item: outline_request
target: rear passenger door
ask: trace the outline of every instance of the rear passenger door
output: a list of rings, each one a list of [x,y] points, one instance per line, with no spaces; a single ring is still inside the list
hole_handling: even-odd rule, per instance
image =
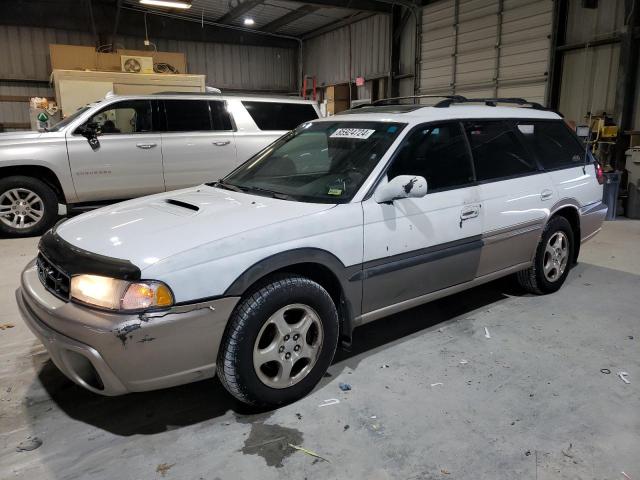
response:
[[[533,155],[523,144],[523,140],[515,122],[510,120],[492,120],[488,121],[469,121],[464,124],[472,154],[480,198],[482,202],[482,233],[483,247],[477,276],[482,276],[528,262],[532,259],[548,210],[554,203],[556,195],[548,175],[540,169]]]
[[[223,177],[237,166],[236,146],[231,118],[226,109],[224,101],[216,100],[167,99],[163,101],[166,126],[162,138],[162,152],[166,190],[172,190],[218,180]]]
[[[601,188],[595,178],[595,168],[590,159],[585,158],[587,153],[584,145],[569,128],[563,120],[523,120],[518,122],[518,128],[521,132],[525,143],[536,156],[543,167],[550,175],[559,200],[567,199],[575,200],[582,206],[601,201]]]

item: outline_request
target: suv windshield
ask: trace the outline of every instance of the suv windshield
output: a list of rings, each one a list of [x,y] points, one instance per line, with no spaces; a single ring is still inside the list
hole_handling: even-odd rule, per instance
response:
[[[65,127],[79,116],[91,108],[91,106],[84,106],[75,111],[74,113],[66,117],[62,120],[49,129],[50,132],[55,132],[59,131]]]
[[[406,124],[383,122],[342,121],[328,122],[307,123],[281,138],[251,158],[215,185],[220,187],[274,197],[321,203],[344,203],[350,201]]]

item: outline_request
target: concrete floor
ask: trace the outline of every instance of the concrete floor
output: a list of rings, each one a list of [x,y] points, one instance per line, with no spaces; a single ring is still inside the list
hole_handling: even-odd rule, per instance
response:
[[[371,324],[357,331],[352,353],[341,352],[320,386],[307,398],[276,411],[253,413],[231,400],[216,380],[150,393],[107,399],[84,391],[63,377],[19,318],[13,295],[21,268],[36,252],[37,239],[0,241],[0,325],[13,324],[14,328],[0,329],[0,479],[155,479],[278,479],[609,479],[640,478],[640,221],[607,222],[602,233],[585,246],[580,261],[559,293],[543,297],[524,295],[508,278]],[[36,436],[44,442],[37,450],[16,452],[17,445]],[[288,446],[299,445],[324,457],[324,461]],[[615,374],[627,371],[632,384],[626,384]],[[339,381],[352,384],[352,391],[340,392]],[[326,399],[337,399],[340,403],[319,407]]]

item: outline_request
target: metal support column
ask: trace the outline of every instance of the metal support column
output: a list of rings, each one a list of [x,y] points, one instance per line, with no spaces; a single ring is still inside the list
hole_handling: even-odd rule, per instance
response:
[[[620,52],[616,90],[615,102],[616,122],[619,132],[616,144],[614,168],[622,170],[625,160],[625,151],[628,147],[628,139],[624,132],[630,130],[633,116],[633,107],[637,78],[639,47],[640,42],[635,36],[635,29],[639,26],[640,14],[640,0],[625,0],[625,20],[624,31],[621,37]]]

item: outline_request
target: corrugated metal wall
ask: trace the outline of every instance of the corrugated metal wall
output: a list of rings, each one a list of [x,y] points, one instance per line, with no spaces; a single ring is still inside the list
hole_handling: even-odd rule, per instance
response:
[[[568,119],[582,124],[588,112],[597,113],[607,112],[613,115],[614,109],[620,47],[616,44],[564,52],[562,79],[560,94],[559,111]]]
[[[348,82],[358,76],[362,76],[368,79],[381,77],[389,75],[390,29],[390,15],[376,15],[360,21],[320,35],[303,42],[303,67],[305,75],[316,76],[318,85],[329,85]]]
[[[562,76],[559,109],[566,117],[579,123],[583,121],[588,112],[597,113],[607,112],[614,115],[615,96],[618,73],[620,47],[618,43],[593,47],[587,47],[565,52],[563,56]],[[609,38],[619,32],[624,22],[624,0],[608,0],[605,5],[602,1],[597,9],[582,9],[580,0],[570,0],[569,6],[566,44],[574,44]],[[636,120],[636,128],[640,128],[640,123]],[[636,110],[636,119],[640,115]]]
[[[86,32],[67,31],[45,28],[24,27],[0,25],[0,96],[41,96],[50,97],[54,95],[53,91],[47,84],[51,70],[49,60],[48,47],[49,43],[58,43],[84,45],[92,45],[91,36]],[[10,102],[0,102],[0,123],[9,124],[29,124],[29,112],[28,103],[12,101]],[[9,83],[5,80],[14,80]]]
[[[167,40],[156,41],[158,50],[186,53],[189,73],[206,74],[208,85],[229,89],[255,91],[260,90],[295,91],[297,87],[297,49]],[[93,45],[92,36],[86,32],[30,27],[21,27],[0,25],[0,96],[54,96],[53,91],[47,85],[51,71],[48,46],[52,43],[82,45]],[[0,123],[28,123],[28,104],[19,102],[0,102]],[[118,42],[123,48],[144,49],[142,39],[133,37],[119,37]]]
[[[445,0],[423,7],[420,92],[430,94],[447,94],[454,93],[469,96],[480,96],[523,97],[533,101],[544,103],[546,94],[553,6],[552,0]]]
[[[157,49],[161,51],[186,53],[189,73],[205,74],[207,85],[223,89],[246,90],[252,91],[267,90],[286,92],[297,91],[297,53],[296,49],[240,45],[159,39],[155,41]],[[145,49],[142,38],[119,36],[117,46],[129,49]]]

